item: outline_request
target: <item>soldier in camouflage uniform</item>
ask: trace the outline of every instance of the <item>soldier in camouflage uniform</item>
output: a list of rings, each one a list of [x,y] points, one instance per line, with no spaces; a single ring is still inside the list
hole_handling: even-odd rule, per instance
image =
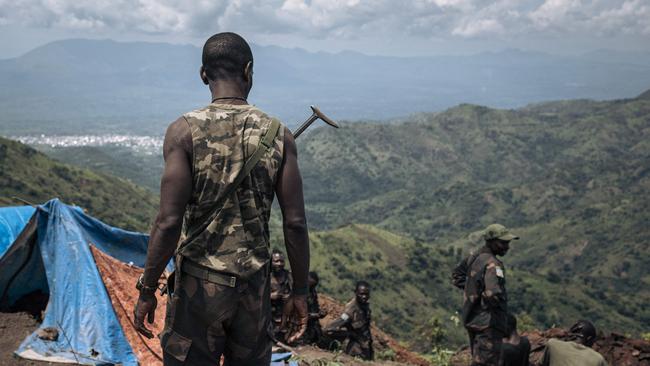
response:
[[[309,319],[308,322],[307,330],[304,337],[304,343],[309,344],[317,344],[320,342],[322,335],[322,329],[319,320],[325,317],[326,314],[320,307],[318,299],[318,294],[316,288],[319,282],[319,278],[316,272],[309,272],[309,285],[308,306]]]
[[[290,272],[285,269],[285,260],[284,255],[275,249],[272,254],[271,265],[271,283],[270,296],[272,313],[273,329],[274,335],[277,340],[284,341],[284,335],[287,333],[286,324],[283,330],[282,321],[285,303],[291,296],[292,281]]]
[[[171,282],[164,329],[160,336],[165,365],[216,365],[223,354],[226,365],[268,365],[271,357],[271,333],[269,220],[272,201],[277,193],[283,217],[286,250],[294,275],[294,287],[288,303],[299,315],[302,333],[306,330],[309,259],[309,246],[300,176],[294,139],[288,129],[279,125],[261,110],[248,104],[246,99],[251,88],[253,60],[250,48],[244,39],[233,33],[221,33],[209,38],[204,47],[200,77],[212,92],[212,104],[184,115],[168,127],[163,147],[165,166],[161,182],[160,208],[151,232],[144,273],[137,283],[140,293],[134,312],[134,323],[139,332],[150,338],[154,336],[144,324],[144,320],[153,321],[157,304],[154,292],[160,276],[170,259],[176,254],[175,280]],[[238,185],[233,184],[246,163],[256,151],[263,152],[260,160]]]
[[[505,269],[501,261],[496,257],[505,255],[509,249],[510,241],[520,239],[502,225],[492,223],[484,231],[485,246],[465,259],[457,266],[452,275],[454,285],[464,289],[464,299],[461,317],[464,325],[469,335],[473,360],[472,365],[498,366],[502,341],[508,335],[507,326],[507,296],[505,284]]]
[[[368,302],[370,297],[370,287],[368,283],[364,281],[359,281],[356,286],[355,293],[355,298],[346,304],[345,309],[340,318],[334,321],[326,327],[325,332],[329,337],[336,339],[349,339],[345,351],[349,355],[367,360],[373,360],[374,356],[373,343],[371,332],[371,313]]]

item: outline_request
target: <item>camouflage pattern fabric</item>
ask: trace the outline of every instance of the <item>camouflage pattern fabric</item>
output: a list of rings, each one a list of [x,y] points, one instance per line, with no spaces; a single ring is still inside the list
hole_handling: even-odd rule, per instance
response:
[[[472,355],[472,361],[471,366],[499,366],[499,362],[501,351],[503,335],[501,332],[491,329],[487,329],[483,331],[473,334]]]
[[[277,173],[282,163],[284,134],[282,125],[274,141],[274,148],[263,157],[226,202],[204,231],[191,242],[178,249],[180,254],[203,266],[246,279],[270,262],[268,226]],[[186,210],[181,238],[181,244],[190,232],[202,227],[215,211],[214,205],[235,179],[247,160],[256,150],[261,137],[270,127],[272,119],[256,107],[249,105],[212,104],[204,108],[183,115],[190,126],[193,144],[193,195]]]
[[[329,324],[325,331],[331,335],[336,333],[336,338],[339,338],[338,334],[343,333],[348,342],[345,351],[349,355],[367,360],[372,360],[374,356],[372,336],[370,328],[371,324],[371,312],[368,305],[360,305],[355,298],[346,304],[344,311],[341,315],[340,318]]]
[[[283,333],[287,333],[285,329],[280,329],[285,301],[291,296],[292,282],[290,272],[285,269],[283,269],[277,273],[271,272],[271,296],[276,298],[271,300],[271,307],[273,326],[273,330],[275,337],[282,341],[283,337]]]
[[[272,342],[270,336],[270,287],[269,272],[268,267],[259,271],[246,282],[240,281],[234,288],[205,281],[184,273],[176,272],[176,284],[177,289],[168,299],[165,327],[160,336],[165,366],[184,365],[218,365],[221,355],[224,355],[225,365],[257,366],[270,364]]]
[[[465,264],[469,273],[464,284],[464,299],[461,317],[464,325],[468,331],[474,360],[472,365],[498,365],[502,339],[507,333],[507,294],[505,286],[505,270],[502,262],[498,260],[489,248],[484,247],[469,258]]]
[[[471,254],[465,258],[456,266],[452,272],[452,285],[460,289],[464,289],[467,280],[467,276],[469,269],[469,267],[477,257],[478,253],[473,253],[475,254]]]
[[[505,335],[507,331],[507,300],[505,270],[503,264],[487,247],[483,247],[469,267],[469,272],[464,289],[464,300],[461,317],[466,328],[476,333],[490,328],[500,331]]]
[[[318,300],[318,295],[315,287],[311,287],[307,299],[308,305],[308,309],[309,317],[306,332],[304,336],[304,343],[309,344],[317,344],[322,337],[322,329],[319,320],[322,316],[320,306]]]

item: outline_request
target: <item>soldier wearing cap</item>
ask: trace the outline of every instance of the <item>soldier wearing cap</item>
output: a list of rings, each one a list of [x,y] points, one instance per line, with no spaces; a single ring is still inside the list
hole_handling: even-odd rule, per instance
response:
[[[505,269],[501,261],[496,257],[505,255],[509,249],[510,241],[520,239],[501,224],[492,224],[487,227],[482,234],[486,244],[477,252],[472,254],[466,258],[457,266],[452,275],[454,285],[464,290],[464,301],[461,315],[463,323],[468,332],[472,351],[472,366],[486,365],[497,366],[499,361],[502,339],[507,336],[507,319],[508,315],[507,298],[505,283]]]

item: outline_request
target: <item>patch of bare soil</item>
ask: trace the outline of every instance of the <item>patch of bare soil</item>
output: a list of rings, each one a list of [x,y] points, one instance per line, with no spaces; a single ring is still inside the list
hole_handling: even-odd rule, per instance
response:
[[[611,333],[607,334],[600,334],[593,348],[605,358],[609,365],[624,366],[650,366],[650,342],[640,339],[635,339],[629,338],[617,333]],[[549,339],[554,338],[563,340],[567,340],[567,332],[559,328],[552,328],[545,331],[539,331],[525,332],[521,335],[527,336],[531,344],[531,352],[529,359],[531,366],[535,366],[540,364],[545,349],[546,343]],[[467,365],[470,359],[470,352],[468,346],[454,355],[451,362],[452,366],[463,366]]]
[[[38,320],[27,312],[16,312],[14,313],[0,313],[0,365],[5,366],[21,366],[36,365],[40,366],[49,365],[54,365],[53,363],[25,360],[14,355],[14,352],[19,346],[25,338],[38,328],[39,324]]]
[[[365,361],[351,357],[343,353],[335,353],[323,350],[315,347],[307,346],[294,348],[295,356],[291,359],[297,361],[300,366],[337,366],[341,365],[348,366],[360,366],[379,365],[386,366],[403,365],[406,363],[391,361]]]

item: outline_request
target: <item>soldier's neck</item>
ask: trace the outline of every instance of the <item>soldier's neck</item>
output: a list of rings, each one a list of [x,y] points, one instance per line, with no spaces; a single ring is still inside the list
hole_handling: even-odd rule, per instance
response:
[[[222,104],[248,104],[246,100],[248,96],[248,92],[244,86],[237,82],[229,80],[218,80],[220,81],[210,82],[210,89],[212,97],[212,101]]]

